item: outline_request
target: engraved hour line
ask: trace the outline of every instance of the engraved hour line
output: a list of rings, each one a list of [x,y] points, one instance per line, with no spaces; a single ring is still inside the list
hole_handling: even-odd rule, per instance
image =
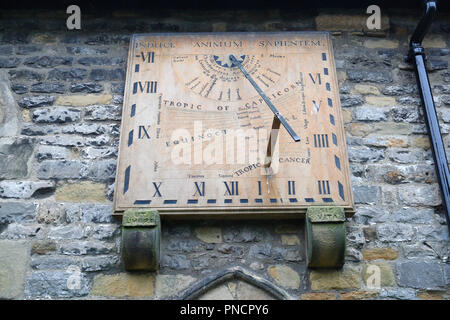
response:
[[[228,101],[231,101],[231,88],[229,88],[226,92]],[[239,88],[236,89],[236,94],[237,100],[242,100],[242,97],[241,99]],[[217,99],[217,100],[221,101],[224,95],[224,92],[222,91],[221,90]]]
[[[195,78],[185,84],[186,86],[190,86],[193,82],[197,81],[199,77],[195,77]]]
[[[269,85],[263,80],[262,80],[260,76],[257,76],[256,79],[258,80],[267,87],[269,87]]]
[[[196,88],[201,82],[202,81],[199,81],[193,85],[190,89],[192,90]]]
[[[263,75],[261,76],[273,83],[275,83],[275,81],[268,76],[264,74],[260,74]]]
[[[205,97],[208,97],[213,88],[216,84],[217,82],[217,78],[214,78],[213,82],[212,82],[207,91],[205,95]]]
[[[266,70],[276,75],[280,76],[282,75],[268,68]]]
[[[208,85],[208,83],[206,83],[202,88],[199,93],[201,96],[204,90],[205,90]]]
[[[237,98],[238,100],[242,100],[242,99],[239,92],[239,88],[236,89]]]

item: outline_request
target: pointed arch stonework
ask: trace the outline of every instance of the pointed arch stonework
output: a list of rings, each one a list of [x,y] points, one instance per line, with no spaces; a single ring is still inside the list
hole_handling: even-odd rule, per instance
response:
[[[254,273],[241,267],[232,267],[209,276],[195,283],[180,294],[178,298],[183,300],[206,299],[218,299],[218,295],[223,299],[268,299],[289,300],[293,299],[284,289]],[[238,286],[241,293],[235,295],[231,292]]]

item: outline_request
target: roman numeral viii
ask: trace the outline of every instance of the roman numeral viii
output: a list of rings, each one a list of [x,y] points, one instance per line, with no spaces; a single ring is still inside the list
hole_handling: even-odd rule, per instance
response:
[[[157,91],[157,82],[155,81],[147,81],[141,82],[143,81],[137,81],[139,82],[134,82],[133,87],[133,94],[140,93],[156,93]]]

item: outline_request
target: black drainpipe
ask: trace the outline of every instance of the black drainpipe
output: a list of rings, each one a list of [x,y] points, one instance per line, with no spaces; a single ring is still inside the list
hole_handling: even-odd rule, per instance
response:
[[[428,31],[437,11],[437,1],[428,1],[424,1],[426,6],[425,13],[418,24],[410,40],[410,47],[408,55],[406,59],[409,63],[415,62],[415,66],[416,76],[424,109],[425,118],[431,142],[431,146],[435,163],[436,172],[438,177],[441,191],[443,205],[446,215],[447,225],[450,232],[450,185],[449,187],[450,176],[446,154],[441,134],[438,120],[425,64],[426,59],[423,46],[422,41]]]

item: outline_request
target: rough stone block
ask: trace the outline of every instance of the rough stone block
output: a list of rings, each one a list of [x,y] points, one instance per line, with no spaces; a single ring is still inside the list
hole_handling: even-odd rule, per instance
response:
[[[47,235],[49,239],[59,240],[70,239],[81,239],[85,238],[87,230],[81,225],[79,224],[68,224],[70,225],[53,227],[49,230],[48,235]]]
[[[88,93],[99,93],[103,91],[104,89],[103,85],[90,82],[92,83],[77,83],[71,84],[70,88],[70,92],[75,93],[81,93],[79,92]],[[104,102],[107,103],[109,102]]]
[[[412,300],[416,298],[416,292],[414,289],[400,288],[383,288],[380,292],[380,298],[390,300],[394,299],[397,300]]]
[[[18,198],[27,199],[33,197],[34,193],[42,194],[47,193],[55,189],[55,183],[52,181],[0,181],[0,197],[9,198]]]
[[[115,251],[115,245],[113,244],[107,243],[103,241],[94,240],[90,241],[83,240],[73,241],[61,243],[59,245],[59,251],[61,254],[68,255],[82,256],[83,255],[101,255],[110,254]]]
[[[40,145],[38,148],[36,156],[38,161],[49,160],[62,160],[69,159],[73,156],[71,152],[68,148],[57,146]]]
[[[84,95],[69,95],[61,96],[56,100],[56,104],[64,106],[85,106],[101,104],[107,104],[111,102],[112,96],[108,94],[95,95],[93,94],[88,94]]]
[[[105,185],[100,183],[96,183],[87,181],[83,181],[78,183],[69,183],[58,186],[55,194],[55,198],[57,201],[78,202],[104,202],[106,199],[105,189]]]
[[[437,206],[441,204],[441,199],[439,185],[437,183],[430,185],[414,185],[410,184],[399,189],[399,197],[402,202],[406,205],[410,205]]]
[[[50,56],[31,56],[33,57],[26,58],[24,62],[24,64],[30,67],[43,68],[53,68],[57,66],[66,65],[70,66],[71,65],[72,65],[73,58],[72,57]]]
[[[91,105],[86,108],[85,119],[87,120],[94,121],[117,120],[121,120],[121,108],[117,106],[109,105]]]
[[[35,218],[37,211],[37,205],[33,203],[27,202],[0,202],[0,225],[15,222],[19,222],[32,220]]]
[[[0,141],[0,179],[12,179],[25,178],[28,174],[28,161],[33,151],[33,141],[30,139],[18,139],[11,141]]]
[[[390,107],[394,105],[395,105],[396,101],[393,97],[377,96],[367,96],[366,99],[367,104],[380,107]]]
[[[276,265],[268,268],[268,273],[270,277],[274,279],[277,284],[285,288],[290,289],[298,289],[301,283],[299,274],[293,269],[286,265]]]
[[[163,255],[161,261],[161,266],[176,270],[184,270],[189,269],[191,268],[191,264],[190,260],[188,260],[186,256],[181,254],[173,255],[166,254],[168,255]]]
[[[190,276],[186,275],[179,274],[175,275],[165,275],[159,274],[156,276],[155,287],[155,296],[159,299],[163,299],[172,297],[176,297],[182,291],[189,287],[189,285],[193,283],[196,279]]]
[[[100,69],[96,68],[91,70],[89,76],[89,80],[96,81],[117,81],[124,80],[125,78],[125,70],[123,69],[113,69],[109,70],[105,69]]]
[[[42,271],[55,270],[60,270],[64,271],[71,266],[79,266],[80,264],[79,260],[75,257],[62,256],[58,255],[38,255],[40,256],[35,256],[31,258],[31,262],[30,264],[33,269]]]
[[[397,259],[398,255],[398,251],[392,248],[387,247],[389,248],[379,248],[367,249],[363,250],[362,255],[363,253],[364,260],[368,260],[368,261],[381,259],[388,260],[393,260]]]
[[[430,289],[437,288],[445,286],[445,282],[442,265],[437,262],[431,261],[424,261],[417,260],[413,261],[402,262],[397,264],[397,279],[399,286],[405,287],[425,289]]]
[[[378,239],[382,242],[400,242],[411,241],[413,238],[415,233],[413,227],[407,224],[401,224],[397,223],[395,224],[383,224],[377,227],[377,231]]]
[[[119,228],[117,225],[109,224],[104,224],[100,225],[97,225],[93,227],[92,232],[92,236],[94,239],[105,240],[110,239],[114,237],[114,235],[118,233]]]
[[[76,222],[80,221],[86,223],[94,222],[97,223],[108,223],[113,221],[112,215],[113,209],[111,205],[107,204],[70,204],[66,206],[66,219],[68,223]]]
[[[66,89],[66,85],[59,83],[36,83],[36,84],[31,85],[30,92],[37,93],[64,93]]]
[[[369,264],[365,264],[362,269],[362,274],[363,280],[366,286],[369,287],[374,285],[378,285],[378,283],[373,283],[373,276],[376,276],[373,269],[370,267],[375,266],[379,272],[379,283],[380,287],[394,287],[396,284],[394,272],[392,266],[388,263],[384,261],[376,261]]]
[[[366,290],[363,290],[359,291],[353,291],[349,292],[341,293],[342,300],[368,300],[377,298],[378,294],[379,294],[378,291],[374,290],[370,290],[364,291]]]
[[[404,207],[394,211],[391,216],[392,221],[398,222],[409,223],[428,224],[433,222],[434,220],[435,213],[433,209],[428,209],[409,207]]]
[[[413,123],[422,122],[423,118],[418,108],[414,107],[408,107],[398,106],[400,107],[395,107],[391,109],[391,113],[394,121],[397,122],[406,122]]]
[[[43,73],[30,70],[20,70],[22,69],[16,69],[8,71],[10,76],[12,81],[17,81],[15,80],[24,81],[42,81],[45,77]]]
[[[57,250],[56,242],[52,240],[35,240],[37,241],[33,241],[31,251],[32,254],[37,254],[42,255],[54,252]]]
[[[199,227],[195,229],[195,233],[197,237],[198,238],[204,242],[209,243],[222,243],[222,232],[220,228],[212,227]]]
[[[55,108],[42,108],[34,110],[32,114],[32,118],[33,122],[38,123],[61,123],[72,122],[76,121],[80,119],[80,111],[72,108],[57,107]]]
[[[90,179],[97,181],[103,181],[113,179],[115,178],[116,169],[117,165],[116,166],[117,160],[115,159],[111,159],[109,160],[103,160],[92,162],[89,163],[88,170],[88,174],[87,174]]]
[[[116,148],[112,147],[87,147],[82,150],[82,157],[86,159],[99,159],[108,158],[113,156],[117,156],[118,152]]]
[[[123,297],[121,298],[130,297],[134,298],[141,297],[153,297],[154,293],[154,277],[150,274],[135,274],[122,273],[114,275],[96,275],[91,292],[91,296],[116,297]]]
[[[106,132],[107,128],[106,126],[92,123],[88,124],[82,123],[78,123],[80,124],[75,124],[64,126],[62,130],[63,133],[73,134],[94,135],[102,134]]]
[[[384,83],[389,83],[393,81],[391,72],[389,71],[381,71],[383,70],[376,71],[360,69],[351,69],[347,70],[347,76],[349,80],[355,82],[359,83],[363,82]]]
[[[350,147],[349,145],[348,150],[348,154],[350,162],[360,163],[371,162],[377,162],[383,159],[384,159],[384,154],[385,154],[383,149],[375,148],[369,148],[365,146],[357,147]]]
[[[377,39],[376,39],[369,39],[364,42],[364,47],[372,49],[377,48],[390,49],[394,49],[398,48],[399,43],[398,40]]]
[[[70,147],[80,147],[84,145],[84,140],[83,138],[78,136],[73,136],[63,135],[61,136],[58,135],[54,136],[49,136],[45,137],[40,140],[40,143],[46,145],[54,145]]]
[[[24,284],[29,257],[29,243],[22,241],[18,241],[0,240],[0,299],[17,299],[22,297],[24,288]]]
[[[49,73],[47,79],[50,80],[56,80],[69,81],[82,80],[86,77],[87,73],[88,72],[84,69],[80,68],[53,68]]]
[[[354,109],[353,114],[354,119],[361,121],[384,121],[387,119],[388,109],[375,107],[367,106],[362,106]]]
[[[379,187],[375,186],[355,186],[353,187],[354,195],[354,199],[355,203],[360,204],[373,204],[377,203],[379,196],[380,191]]]
[[[379,95],[380,93],[379,89],[375,86],[371,85],[360,84],[356,84],[353,89],[353,92],[357,94],[370,95]]]
[[[78,179],[86,176],[87,173],[86,164],[80,161],[76,160],[43,160],[40,164],[37,174],[38,179]]]
[[[311,290],[331,290],[354,289],[359,289],[361,286],[361,277],[360,272],[358,269],[347,267],[345,267],[341,270],[312,270],[310,273]]]
[[[319,293],[306,293],[301,295],[301,300],[337,300],[337,296],[336,293],[330,292],[323,292]]]
[[[333,31],[349,31],[371,33],[374,31],[367,28],[367,15],[347,14],[333,14],[321,13],[315,18],[316,26],[316,30]],[[389,19],[387,15],[381,15],[382,19],[381,24],[381,29],[376,32],[380,34],[383,34],[389,30]]]
[[[58,271],[38,271],[31,274],[31,276],[27,279],[25,291],[26,296],[30,298],[65,298],[80,297],[88,295],[90,287],[90,283],[86,276],[82,273]]]
[[[82,270],[87,272],[100,271],[104,271],[109,270],[115,267],[119,260],[119,256],[106,255],[104,256],[94,256],[90,257],[88,256],[83,258],[82,261],[81,266],[82,264]]]
[[[296,235],[281,235],[281,241],[283,245],[286,245],[291,246],[300,245],[300,240],[298,236]]]
[[[18,132],[19,127],[19,123],[18,110],[12,93],[10,88],[11,86],[8,78],[8,74],[4,71],[0,71],[0,137],[5,136],[15,136]]]

